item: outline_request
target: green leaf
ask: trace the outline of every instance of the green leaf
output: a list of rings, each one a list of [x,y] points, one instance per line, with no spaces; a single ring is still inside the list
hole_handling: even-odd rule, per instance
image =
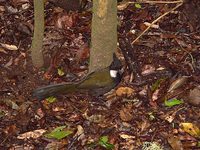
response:
[[[114,149],[114,145],[109,143],[108,140],[108,136],[102,136],[99,140],[99,145],[109,150],[112,149]]]
[[[173,98],[175,99],[165,100],[165,103],[164,101],[165,106],[171,107],[177,105],[182,104],[184,102],[181,100],[177,100],[179,99]]]
[[[136,3],[135,6],[135,7],[139,9],[142,8],[140,4]]]
[[[65,74],[63,70],[64,69],[59,68],[58,67],[57,72],[59,76],[63,76]]]
[[[67,127],[65,126],[61,126],[56,128],[51,132],[56,132],[61,131],[65,128]]]
[[[48,134],[45,134],[45,137],[50,138],[54,138],[59,140],[64,138],[73,133],[71,132],[73,131],[66,130],[62,130],[66,128],[66,126],[61,126],[56,128]]]
[[[47,102],[52,103],[56,101],[57,99],[55,97],[51,96],[47,98],[46,97]]]
[[[106,143],[108,142],[108,136],[104,136],[100,137],[100,140],[99,141]]]
[[[56,101],[57,99],[55,97],[51,96],[52,97],[48,97],[47,100],[46,98],[47,102],[52,103]]]
[[[151,90],[151,91],[155,92],[153,91],[157,90],[161,83],[161,82],[165,80],[165,78],[161,78],[161,79],[156,80],[156,82],[152,85]]]
[[[200,141],[197,142],[197,147],[200,147]]]

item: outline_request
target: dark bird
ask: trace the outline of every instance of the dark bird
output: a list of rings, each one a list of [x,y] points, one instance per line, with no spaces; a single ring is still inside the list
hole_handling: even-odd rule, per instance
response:
[[[100,70],[96,70],[96,71],[89,74],[84,78],[81,81],[73,83],[63,83],[51,85],[46,86],[38,88],[37,89],[33,91],[33,96],[41,100],[51,96],[55,96],[60,94],[64,94],[76,92],[81,92],[79,93],[87,92],[92,95],[95,96],[100,96],[108,92],[117,86],[121,80],[122,73],[121,70],[122,66],[120,61],[118,60],[116,56],[115,55],[112,64],[108,67]]]

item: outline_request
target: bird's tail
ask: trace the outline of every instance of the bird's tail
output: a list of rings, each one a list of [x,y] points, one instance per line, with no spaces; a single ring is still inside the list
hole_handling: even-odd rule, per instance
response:
[[[59,94],[70,93],[74,92],[76,89],[76,84],[61,83],[59,84],[50,85],[38,88],[33,91],[33,96],[39,99],[40,100],[44,99],[51,96],[55,96]]]

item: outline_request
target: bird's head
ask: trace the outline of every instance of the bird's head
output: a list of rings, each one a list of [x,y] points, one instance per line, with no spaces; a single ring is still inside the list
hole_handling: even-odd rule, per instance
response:
[[[124,71],[123,70],[121,61],[117,58],[115,54],[113,54],[113,61],[110,66],[109,68],[110,72],[110,76],[118,83],[120,82]]]

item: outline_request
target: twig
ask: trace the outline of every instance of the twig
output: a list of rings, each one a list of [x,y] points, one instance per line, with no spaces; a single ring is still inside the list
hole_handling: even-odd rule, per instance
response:
[[[154,4],[173,4],[182,3],[183,1],[184,0],[172,1],[155,1],[141,0],[143,1],[134,2],[130,2],[129,0],[128,4],[137,4],[135,3],[139,4],[137,3],[141,4],[143,3]]]
[[[173,8],[167,12],[166,12],[162,15],[160,16],[152,22],[150,26],[148,26],[135,40],[130,44],[133,44],[146,32],[150,29],[152,25],[153,25],[157,22],[162,18],[170,13],[179,7],[183,4],[183,0],[178,1],[181,3],[178,4]]]
[[[10,135],[7,135],[0,144],[1,145],[3,145],[7,139],[8,139]]]

